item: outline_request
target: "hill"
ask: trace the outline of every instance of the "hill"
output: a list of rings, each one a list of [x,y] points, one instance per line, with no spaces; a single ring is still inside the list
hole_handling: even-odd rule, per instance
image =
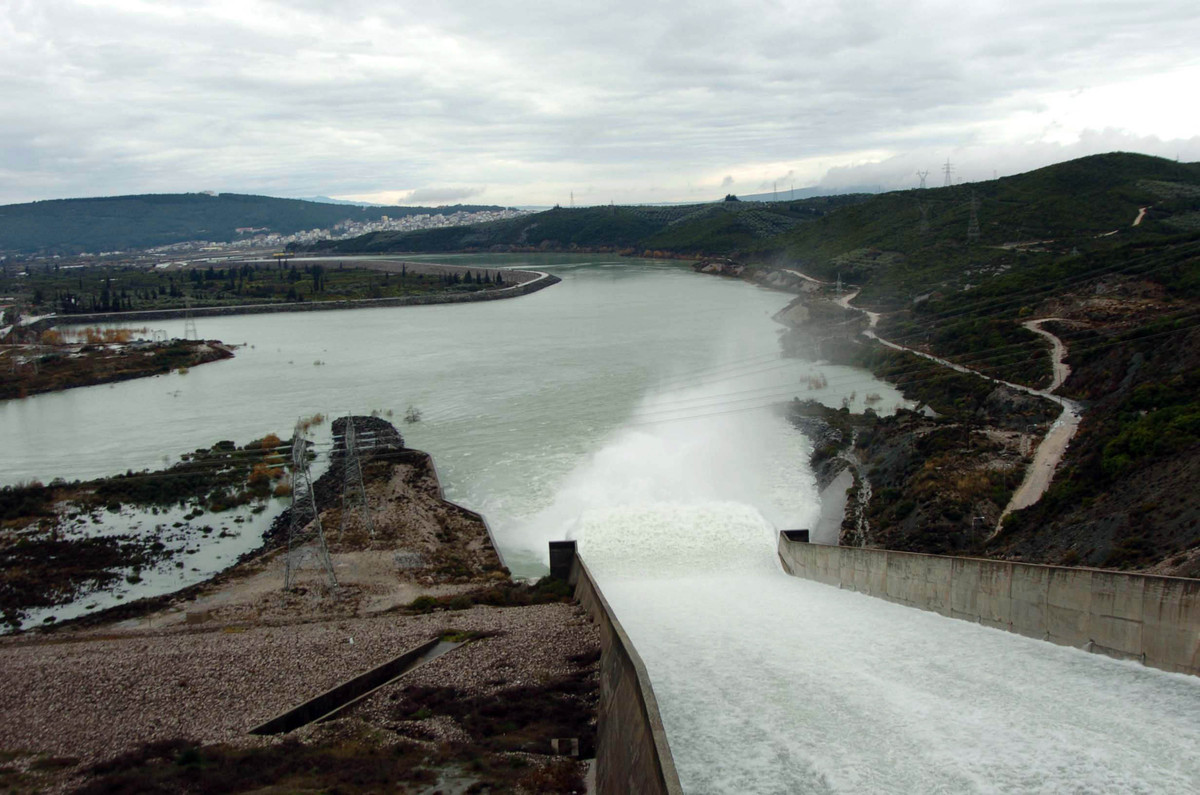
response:
[[[652,250],[694,256],[739,254],[759,249],[789,229],[822,216],[835,209],[863,200],[860,194],[764,204],[760,203],[727,202],[672,206],[601,206],[581,208],[557,208],[519,218],[461,227],[451,227],[410,232],[379,232],[340,241],[323,241],[301,249],[334,253],[430,252],[485,250],[566,250],[577,248],[638,251]]]
[[[375,221],[385,215],[394,218],[418,214],[439,214],[502,209],[497,207],[462,205],[436,208],[333,205],[302,200],[250,195],[197,193],[191,194],[157,194],[54,200],[0,206],[0,252],[58,254],[126,250],[195,240],[232,241],[239,238],[239,229],[262,229],[285,235],[315,228],[328,228],[344,221],[360,222]]]
[[[839,188],[832,188],[816,186],[794,189],[787,189],[781,188],[773,191],[754,194],[738,194],[739,201],[770,202],[791,201],[826,196],[834,196],[852,194],[877,194],[882,192],[881,187],[874,185],[858,185]]]
[[[1116,152],[1082,159],[991,182],[877,196],[788,231],[760,252],[756,278],[784,266],[861,288],[853,304],[879,312],[877,332],[883,339],[1010,382],[1045,389],[1052,384],[1048,341],[1026,326],[1034,321],[1065,343],[1069,377],[1055,393],[1079,402],[1083,417],[1044,496],[1030,507],[1012,512],[993,535],[979,529],[995,526],[1028,461],[1028,450],[1049,426],[990,382],[865,342],[852,325],[812,327],[800,343],[838,361],[870,367],[941,416],[864,419],[852,452],[862,464],[860,478],[870,482],[857,540],[871,545],[928,552],[952,552],[1055,564],[1137,569],[1200,577],[1200,498],[1195,489],[1200,456],[1200,166]],[[968,237],[974,194],[978,235]]]
[[[1114,153],[1088,157],[997,180],[950,187],[903,191],[874,196],[811,224],[790,230],[762,250],[763,257],[778,254],[821,278],[864,284],[863,301],[894,305],[933,289],[958,288],[981,281],[984,275],[1033,264],[1036,260],[1073,251],[1088,254],[1139,240],[1144,241],[1200,230],[1200,166],[1136,154]],[[978,227],[977,240],[969,239],[973,199]],[[1142,207],[1149,208],[1141,223],[1133,227]],[[892,254],[880,261],[879,252]]]

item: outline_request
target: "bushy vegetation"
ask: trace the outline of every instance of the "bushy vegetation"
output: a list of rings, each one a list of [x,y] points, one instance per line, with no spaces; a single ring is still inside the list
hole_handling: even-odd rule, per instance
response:
[[[1193,370],[1187,374],[1176,376],[1166,383],[1158,382],[1144,384],[1134,389],[1117,414],[1117,427],[1112,439],[1104,445],[1100,467],[1107,476],[1116,477],[1127,473],[1139,460],[1149,457],[1170,455],[1200,442],[1200,370]]]

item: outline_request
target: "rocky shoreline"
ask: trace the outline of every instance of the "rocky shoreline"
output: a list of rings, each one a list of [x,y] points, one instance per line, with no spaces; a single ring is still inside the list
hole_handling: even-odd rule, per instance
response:
[[[1136,279],[1129,285],[1102,284],[1076,295],[1055,296],[1045,307],[1021,309],[1036,319],[1014,322],[1059,342],[1017,367],[1029,377],[1013,387],[985,368],[983,375],[934,356],[927,344],[915,354],[877,337],[875,326],[892,328],[880,313],[849,309],[846,294],[834,299],[832,285],[774,285],[779,268],[716,262],[696,266],[699,271],[740,278],[800,295],[775,317],[786,328],[781,337],[784,354],[863,368],[897,387],[918,408],[887,417],[792,404],[791,418],[813,442],[812,464],[825,501],[842,499],[834,478],[851,478],[837,542],[907,551],[1195,577],[1200,573],[1196,513],[1191,487],[1200,450],[1186,418],[1195,416],[1196,330],[1166,328],[1173,335],[1156,345],[1141,345],[1135,323],[1149,322],[1147,305],[1159,300],[1165,312],[1171,301]],[[1181,431],[1137,436],[1134,431],[1163,425],[1172,417]],[[813,535],[834,544],[835,521],[826,517]],[[1050,390],[1019,386],[1045,382]],[[1137,478],[1116,476],[1138,468]]]
[[[861,367],[892,384],[919,407],[884,417],[869,409],[856,415],[845,409],[835,410],[811,401],[792,401],[788,417],[813,442],[811,465],[821,491],[823,515],[812,535],[814,541],[932,553],[988,555],[986,542],[1024,474],[1030,454],[1057,415],[1057,405],[966,373],[954,372],[909,353],[886,349],[863,336],[867,318],[808,288],[774,317],[787,328],[781,338],[784,354]]]

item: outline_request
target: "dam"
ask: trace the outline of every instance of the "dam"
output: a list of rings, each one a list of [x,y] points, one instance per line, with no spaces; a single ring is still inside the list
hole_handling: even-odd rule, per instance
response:
[[[532,578],[545,572],[546,541],[572,537],[647,666],[684,790],[690,793],[901,792],[1182,792],[1200,780],[1200,681],[943,617],[785,574],[775,553],[778,528],[808,526],[818,512],[816,486],[807,467],[808,441],[771,408],[795,395],[859,409],[867,392],[881,394],[880,411],[904,404],[900,395],[868,374],[814,362],[780,360],[772,316],[789,296],[693,273],[677,264],[580,255],[486,260],[553,272],[563,283],[523,298],[472,305],[234,317],[198,321],[201,336],[242,344],[235,359],[176,375],[42,396],[0,406],[0,480],[77,478],[146,467],[221,438],[244,440],[289,430],[302,414],[422,409],[423,421],[401,428],[411,445],[434,454],[449,498],[486,515],[513,571]],[[822,375],[827,386],[814,391],[810,374]],[[167,331],[181,335],[183,322],[164,322]]]

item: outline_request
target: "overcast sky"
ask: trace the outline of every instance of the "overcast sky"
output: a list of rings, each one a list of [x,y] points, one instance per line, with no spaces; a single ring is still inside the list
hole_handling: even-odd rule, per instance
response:
[[[985,179],[1087,154],[1120,149],[1200,161],[1200,2],[1192,0],[1058,2],[970,0],[947,2],[602,1],[184,0],[0,0],[0,203],[67,197],[206,190],[424,203],[566,204],[573,190],[576,204],[697,200],[810,185],[916,186],[916,169],[930,170],[929,185],[942,185],[941,164],[950,159],[959,180]]]

